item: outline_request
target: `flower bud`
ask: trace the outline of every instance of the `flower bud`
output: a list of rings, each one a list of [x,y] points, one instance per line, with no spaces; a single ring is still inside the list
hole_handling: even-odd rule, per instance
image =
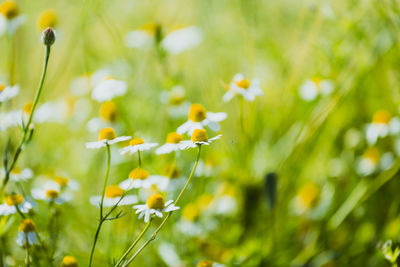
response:
[[[48,27],[42,32],[42,36],[41,38],[44,45],[49,46],[53,45],[55,41],[56,37],[55,32],[52,28]]]

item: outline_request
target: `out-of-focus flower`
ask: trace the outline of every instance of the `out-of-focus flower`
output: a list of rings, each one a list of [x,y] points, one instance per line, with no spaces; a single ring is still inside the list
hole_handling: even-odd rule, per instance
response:
[[[129,173],[129,178],[123,181],[119,184],[120,187],[125,190],[129,190],[133,188],[150,188],[154,185],[155,185],[160,189],[164,190],[168,184],[168,178],[162,176],[156,175],[149,175],[148,171],[143,169],[139,167],[134,169]]]
[[[263,95],[263,91],[261,90],[260,83],[258,79],[253,79],[250,83],[250,80],[246,79],[243,74],[239,73],[233,77],[233,78],[231,82],[227,88],[227,92],[225,93],[223,97],[223,101],[226,102],[230,101],[235,95],[241,95],[244,99],[248,101],[252,101],[254,100],[256,96],[260,96]]]
[[[128,136],[123,136],[117,137],[115,132],[113,128],[109,127],[108,128],[104,128],[100,130],[98,140],[100,141],[92,142],[88,142],[86,143],[86,147],[90,149],[95,149],[103,147],[107,145],[111,145],[120,142],[129,140],[132,137]]]
[[[54,189],[58,187],[60,191],[66,189],[70,189],[74,191],[80,190],[79,189],[79,184],[78,182],[63,175],[55,175],[51,181],[50,181],[53,185]]]
[[[65,256],[62,261],[60,265],[60,267],[78,267],[78,263],[76,259],[74,257],[70,256]]]
[[[374,113],[373,118],[371,123],[367,125],[366,134],[367,141],[370,145],[374,145],[379,137],[385,137],[389,134],[394,135],[400,133],[400,119],[397,117],[392,117],[390,113],[386,110],[379,110]]]
[[[0,205],[0,216],[4,216],[13,214],[17,212],[17,207],[20,212],[25,213],[26,213],[32,208],[32,204],[27,201],[25,201],[22,195],[16,194],[11,194],[5,198],[5,203]]]
[[[127,154],[125,153],[133,154],[139,151],[141,151],[150,150],[150,149],[155,147],[158,146],[158,143],[148,143],[143,140],[144,139],[139,138],[135,138],[130,141],[129,145],[121,149],[120,152],[122,154]]]
[[[12,0],[5,0],[0,6],[0,35],[2,35],[6,32],[10,35],[14,34],[20,25],[22,25],[25,20],[25,17],[19,14],[19,10],[18,6],[16,2]]]
[[[33,171],[30,169],[29,168],[21,169],[19,167],[15,167],[11,170],[10,175],[10,180],[15,182],[19,182],[28,180],[33,177]],[[1,171],[2,176],[6,175],[5,174],[5,172],[3,168]]]
[[[22,111],[20,110],[14,110],[4,113],[0,113],[0,131],[4,131],[8,129],[9,128],[21,125],[21,121]]]
[[[48,202],[52,202],[58,204],[62,204],[70,200],[71,200],[71,196],[69,194],[65,193],[61,194],[58,186],[49,183],[45,183],[42,188],[33,188],[31,191],[32,197],[37,200],[42,200]]]
[[[161,30],[161,26],[153,22],[149,22],[140,27],[138,30],[132,31],[127,33],[125,37],[125,43],[127,47],[137,48],[142,47],[146,47],[150,46],[153,42],[157,32]]]
[[[378,170],[385,170],[391,167],[394,161],[394,155],[390,152],[386,152],[381,155],[380,151],[375,147],[370,147],[368,148],[367,148],[362,156],[359,160],[357,168],[357,172],[361,175],[366,176],[371,174]]]
[[[165,50],[174,55],[176,55],[180,53],[193,48],[203,41],[203,34],[201,30],[197,27],[193,26],[189,26],[187,27],[181,27],[172,31],[166,35],[164,39],[162,40],[161,45]]]
[[[168,112],[169,116],[173,118],[177,118],[187,116],[187,111],[190,107],[190,103],[186,100],[186,96],[185,89],[182,85],[177,85],[172,88],[172,89],[168,91],[164,91],[160,94],[160,98],[161,102],[167,104],[168,106]]]
[[[170,153],[174,151],[178,151],[180,146],[179,144],[182,140],[183,142],[183,136],[175,132],[172,132],[168,134],[166,141],[166,143],[158,148],[157,147],[156,154],[165,154]]]
[[[327,95],[331,94],[334,88],[332,81],[331,81],[327,79],[323,79],[318,77],[314,77],[314,78],[307,80],[300,88],[300,89],[299,93],[301,98],[306,101],[312,101],[316,99],[319,95]]]
[[[315,208],[320,200],[321,195],[321,191],[319,187],[314,183],[312,182],[308,182],[300,188],[297,195],[295,199],[295,207],[298,212],[301,213],[310,209]]]
[[[179,143],[180,147],[180,149],[184,150],[185,149],[198,147],[196,146],[200,145],[209,145],[213,142],[212,141],[219,139],[223,135],[219,135],[209,139],[207,135],[207,132],[203,129],[195,129],[191,137],[191,140],[186,140],[182,141]]]
[[[210,129],[214,131],[219,131],[220,127],[219,123],[227,118],[227,114],[224,112],[214,113],[205,111],[207,110],[201,105],[199,104],[192,104],[189,110],[188,117],[188,121],[178,127],[177,132],[179,134],[183,134],[187,132],[191,135],[195,129],[202,129],[206,126],[210,128]]]
[[[40,14],[37,21],[37,26],[39,30],[43,30],[49,27],[53,27],[52,28],[56,27],[58,23],[58,19],[56,11],[53,9],[47,9],[40,13]]]
[[[68,116],[70,107],[69,106],[67,102],[62,100],[58,100],[58,101],[51,102],[47,102],[38,107],[34,115],[34,121],[38,123],[46,123],[44,122],[53,123],[64,123]]]
[[[112,78],[113,77],[107,77],[107,78],[97,84],[95,88],[93,89],[92,94],[92,98],[97,101],[100,102],[109,101],[115,98],[116,97],[125,95],[127,91],[127,86],[126,82]]]
[[[4,84],[0,84],[0,103],[5,102],[17,96],[20,90],[19,85],[9,86],[5,86]]]
[[[73,79],[70,85],[70,89],[72,94],[76,96],[81,96],[86,95],[102,81],[109,77],[109,71],[104,69],[102,69],[93,73],[89,73],[78,77]]]
[[[21,223],[18,228],[18,232],[16,240],[16,243],[22,247],[35,245],[39,245],[38,238],[36,233],[36,229],[35,225],[33,221],[29,219],[24,219]]]
[[[225,265],[213,262],[214,261],[206,260],[202,260],[198,262],[197,267],[224,267]]]
[[[118,111],[116,104],[112,101],[106,101],[101,104],[99,111],[99,117],[94,118],[89,121],[87,125],[88,130],[92,132],[98,131],[100,129],[111,125],[115,123],[117,119]]]
[[[124,193],[124,190],[117,185],[111,185],[106,188],[106,190],[103,203],[104,207],[111,207],[117,204],[118,202],[118,206],[123,205],[131,205],[137,203],[138,200],[136,196],[132,195],[125,195],[123,199],[120,202],[120,200]],[[94,196],[90,198],[90,203],[95,206],[99,207],[101,200],[101,196]]]
[[[148,197],[146,204],[142,205],[136,205],[132,208],[136,209],[136,214],[140,213],[139,214],[139,219],[140,219],[144,217],[144,221],[147,223],[149,221],[150,217],[156,216],[162,218],[163,216],[163,212],[168,212],[172,211],[177,210],[180,208],[174,205],[172,200],[170,200],[166,202],[165,201],[164,197],[160,194],[153,194]]]

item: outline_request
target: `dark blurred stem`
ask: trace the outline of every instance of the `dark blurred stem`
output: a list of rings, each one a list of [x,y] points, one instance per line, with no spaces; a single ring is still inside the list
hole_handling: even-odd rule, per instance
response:
[[[30,265],[29,249],[29,242],[27,234],[25,234],[25,239],[26,245],[25,250],[26,248],[26,255],[25,259],[26,267],[29,267]]]
[[[141,154],[139,149],[138,152],[138,163],[139,169],[141,166],[141,162],[142,164],[141,159]]]

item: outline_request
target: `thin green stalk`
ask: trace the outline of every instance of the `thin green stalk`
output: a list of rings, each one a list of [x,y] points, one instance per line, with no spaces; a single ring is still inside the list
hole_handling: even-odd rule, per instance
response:
[[[141,154],[139,149],[138,151],[138,163],[139,169],[141,166]]]
[[[135,240],[123,255],[119,261],[118,262],[116,266],[120,266],[121,264],[129,254],[142,237],[145,234],[149,227],[151,223],[152,219],[150,219],[148,223],[147,223],[145,227]]]
[[[149,243],[155,239],[158,233],[163,227],[168,219],[172,215],[173,211],[170,211],[168,214],[158,227],[153,233],[150,237],[134,254],[128,261],[127,263],[123,265],[124,267],[129,265],[140,253]],[[177,204],[190,183],[191,180],[197,167],[199,161],[201,149],[201,145],[198,145],[199,148],[196,160],[189,177],[185,185],[178,196],[173,205],[177,205]]]
[[[25,216],[19,208],[18,205],[15,205],[17,211],[22,218],[23,219],[27,218]]]
[[[29,243],[27,235],[25,235],[26,248],[26,252],[25,261],[27,267],[31,266],[30,265],[29,249]]]

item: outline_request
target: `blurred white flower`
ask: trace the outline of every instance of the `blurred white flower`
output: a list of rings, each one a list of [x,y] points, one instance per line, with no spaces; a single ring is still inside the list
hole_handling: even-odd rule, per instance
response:
[[[190,26],[182,28],[173,31],[166,35],[164,39],[162,40],[161,45],[165,50],[174,55],[178,54],[184,51],[191,49],[201,43],[203,39],[203,34],[201,30],[197,27],[193,26]]]
[[[187,111],[190,107],[190,103],[186,100],[186,94],[185,89],[184,87],[180,85],[176,85],[170,90],[161,92],[160,97],[160,101],[168,105],[168,115],[173,118],[178,118],[182,117],[187,116]]]
[[[24,219],[21,223],[18,228],[18,232],[16,240],[16,242],[19,246],[24,247],[27,245],[31,246],[34,245],[39,245],[38,238],[36,233],[36,229],[35,225],[32,220],[28,219]]]
[[[102,102],[111,100],[116,97],[125,95],[127,91],[127,86],[126,82],[114,79],[114,78],[109,77],[98,83],[92,92],[92,98],[98,102]]]
[[[29,202],[24,200],[23,196],[18,194],[11,194],[5,198],[5,203],[0,205],[0,216],[4,216],[13,214],[17,212],[18,210],[23,213],[27,213],[32,207],[32,204]]]
[[[71,82],[70,87],[71,93],[76,96],[83,96],[89,94],[91,90],[97,86],[100,82],[104,80],[111,75],[109,71],[105,69],[102,69],[90,74],[83,75],[73,79]]]
[[[254,79],[250,82],[249,80],[245,78],[243,74],[239,73],[233,77],[233,78],[227,89],[227,91],[224,95],[223,97],[223,101],[226,102],[230,101],[235,95],[241,95],[244,99],[248,101],[252,101],[254,100],[256,96],[260,96],[264,94],[260,86],[260,83],[258,79]]]
[[[166,141],[166,143],[158,148],[157,147],[156,153],[157,155],[161,154],[165,154],[170,153],[174,151],[178,151],[180,148],[180,142],[183,141],[183,136],[175,132],[172,132],[168,134]]]
[[[111,145],[120,142],[129,140],[132,137],[128,136],[123,136],[117,137],[115,131],[111,127],[105,128],[104,128],[100,130],[99,135],[99,141],[91,142],[87,142],[85,146],[89,149],[95,149],[103,147],[107,145]]]
[[[157,175],[149,175],[149,171],[142,169],[144,168],[137,167],[130,172],[128,178],[120,183],[119,185],[122,189],[127,190],[129,190],[133,188],[150,188],[154,185],[156,185],[161,191],[165,190],[168,184],[168,178],[166,177],[161,176]]]
[[[379,137],[385,137],[390,134],[393,135],[400,133],[400,119],[397,117],[391,117],[391,114],[386,110],[379,110],[374,113],[373,118],[371,123],[367,125],[366,134],[366,139],[370,145],[374,145]]]
[[[11,170],[10,175],[10,180],[16,182],[24,181],[28,180],[33,177],[33,171],[30,169],[29,168],[21,169],[17,167],[15,167]],[[3,167],[0,172],[3,177],[5,174],[4,168]]]
[[[377,148],[375,147],[371,147],[367,148],[362,156],[358,161],[357,172],[361,175],[366,176],[371,174],[377,170],[378,169],[381,158],[381,154]]]
[[[121,198],[124,194],[124,190],[117,185],[111,185],[106,188],[106,190],[103,202],[103,206],[106,207],[111,207],[117,204],[118,202],[118,206],[125,205],[131,205],[137,203],[137,196],[133,195],[126,195],[121,199]],[[94,196],[90,198],[90,203],[95,206],[99,208],[101,201],[101,196]]]
[[[130,153],[128,154],[133,154],[139,151],[142,151],[149,150],[159,145],[157,144],[159,143],[148,143],[143,140],[144,139],[138,138],[134,138],[130,141],[129,145],[121,149],[120,148],[120,153],[123,154]]]
[[[331,94],[334,88],[332,81],[331,81],[327,79],[323,79],[316,77],[306,81],[300,88],[299,94],[300,93],[301,98],[306,101],[312,101],[316,99],[318,95],[327,95]]]
[[[154,38],[157,30],[161,28],[158,24],[150,22],[145,24],[138,29],[127,33],[125,37],[125,45],[128,47],[135,48],[144,47],[148,47],[154,42]]]
[[[20,89],[19,85],[9,86],[7,86],[0,84],[0,103],[5,102],[13,98],[19,94]]]
[[[50,122],[53,123],[62,123],[67,119],[69,111],[69,106],[67,102],[62,100],[58,100],[58,101],[51,102],[47,102],[38,107],[34,115],[34,121],[38,123]]]

